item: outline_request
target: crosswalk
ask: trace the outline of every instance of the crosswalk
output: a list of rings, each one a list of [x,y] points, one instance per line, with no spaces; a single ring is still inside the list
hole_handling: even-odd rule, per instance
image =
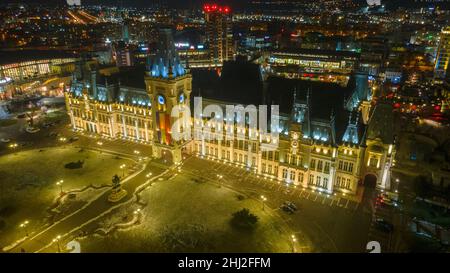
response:
[[[344,197],[332,195],[296,186],[286,184],[276,180],[265,177],[259,176],[243,167],[238,167],[228,163],[219,162],[196,158],[190,159],[184,164],[184,168],[193,169],[197,173],[214,180],[217,180],[219,175],[223,176],[221,183],[227,183],[237,187],[243,187],[248,188],[249,186],[258,187],[270,192],[274,192],[275,191],[283,194],[291,199],[301,199],[306,200],[325,206],[344,209],[351,211],[355,211],[359,208],[359,203]]]

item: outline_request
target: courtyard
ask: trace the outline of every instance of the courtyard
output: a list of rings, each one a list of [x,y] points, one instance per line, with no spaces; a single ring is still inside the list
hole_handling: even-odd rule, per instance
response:
[[[100,235],[90,235],[80,240],[82,252],[280,252],[285,253],[293,251],[293,247],[297,250],[302,242],[292,244],[291,231],[281,218],[268,207],[263,210],[261,202],[233,190],[200,180],[184,174],[182,170],[174,176],[158,180],[145,190],[140,192],[142,207],[134,203],[123,207],[112,215],[103,218],[99,221],[94,229],[100,230],[107,230],[125,220],[133,222],[132,216],[139,218],[135,225]],[[240,230],[229,224],[233,213],[244,208],[248,210],[259,218],[253,230]]]
[[[131,166],[133,161],[114,155],[79,148],[72,146],[57,147],[23,151],[7,154],[0,157],[0,247],[4,247],[32,232],[45,226],[55,220],[51,218],[51,209],[55,204],[61,192],[80,192],[84,194],[82,202],[86,202],[107,188],[111,182],[111,177],[116,173],[122,175],[119,166],[124,164]],[[79,168],[70,169],[65,167],[67,163],[81,163]],[[20,225],[26,221],[30,224],[21,229]],[[57,185],[57,182],[63,180],[62,185]]]

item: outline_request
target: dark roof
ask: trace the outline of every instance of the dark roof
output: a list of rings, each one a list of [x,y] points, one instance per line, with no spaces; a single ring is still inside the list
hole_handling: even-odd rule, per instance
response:
[[[10,64],[13,63],[30,61],[41,60],[61,58],[75,58],[79,56],[72,51],[52,50],[19,50],[17,51],[0,51],[0,65]]]
[[[392,105],[388,104],[381,103],[376,105],[373,113],[371,117],[367,131],[367,139],[374,139],[378,138],[385,144],[392,144],[394,140],[393,110]]]
[[[108,85],[112,84],[116,84],[120,83],[121,86],[132,87],[132,88],[141,89],[145,90],[146,88],[144,77],[146,69],[147,68],[143,65],[139,66],[127,67],[120,67],[119,73],[113,74],[109,76],[103,76],[97,73],[97,83],[104,85],[108,82]]]
[[[251,104],[258,105],[263,102],[263,85],[261,80],[259,66],[252,63],[240,61],[232,61],[228,62],[225,62],[220,77],[218,75],[218,71],[214,70],[195,70],[192,72],[193,76],[193,96],[201,96],[208,99],[220,100],[228,102],[240,103],[246,105]]]
[[[338,115],[340,111],[344,109],[344,103],[351,93],[351,88],[343,87],[336,84],[317,82],[302,80],[292,80],[276,77],[271,77],[269,80],[269,85],[267,97],[267,104],[280,104],[280,112],[288,114],[291,113],[294,99],[294,92],[296,89],[296,99],[302,101],[306,101],[307,95],[309,90],[310,102],[310,111],[312,119],[321,119],[328,120],[333,112]]]

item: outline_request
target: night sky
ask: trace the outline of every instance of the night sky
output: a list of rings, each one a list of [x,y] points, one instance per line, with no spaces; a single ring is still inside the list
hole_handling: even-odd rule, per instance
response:
[[[102,4],[106,5],[128,7],[128,6],[135,7],[148,7],[157,4],[175,8],[196,8],[200,7],[205,3],[212,3],[225,4],[231,6],[234,11],[247,9],[251,0],[81,0],[83,5],[93,5]],[[450,7],[450,2],[442,2],[435,0],[434,3],[429,1],[401,0],[382,0],[382,4],[386,5],[388,9],[396,8],[400,6],[407,7],[419,6],[420,7],[429,7],[437,5],[444,7]],[[37,4],[47,6],[51,6],[65,4],[67,0],[0,0],[0,5],[6,3],[22,3]],[[366,5],[366,0],[352,0],[362,5]],[[288,0],[291,1],[306,2],[312,0]],[[279,1],[277,0],[266,0],[266,2],[275,1]]]
[[[190,7],[201,6],[204,2],[224,3],[229,4],[233,6],[242,6],[245,2],[249,2],[249,0],[214,0],[210,1],[204,0],[81,0],[82,4],[90,5],[93,4],[102,4],[118,6],[127,6],[144,7],[149,6],[152,4],[164,4],[170,7]],[[50,5],[55,5],[62,4],[66,3],[66,0],[25,0],[21,1],[15,0],[2,0],[1,3],[28,3]]]

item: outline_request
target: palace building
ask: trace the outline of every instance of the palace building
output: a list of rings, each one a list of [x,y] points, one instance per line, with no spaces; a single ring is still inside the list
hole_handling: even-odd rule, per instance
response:
[[[395,151],[391,118],[392,113],[386,105],[370,106],[371,90],[367,85],[367,75],[353,75],[345,88],[338,85],[302,82],[294,85],[281,87],[275,78],[264,91],[257,94],[244,94],[236,89],[227,90],[226,94],[203,94],[204,107],[211,104],[217,105],[225,111],[225,106],[231,104],[257,105],[266,104],[279,105],[279,123],[276,127],[279,138],[273,138],[271,134],[251,129],[248,125],[248,118],[244,116],[245,122],[239,123],[240,116],[234,115],[235,124],[232,129],[215,125],[212,117],[185,117],[177,129],[192,133],[193,139],[176,140],[171,131],[176,119],[171,114],[174,107],[192,107],[193,97],[199,95],[192,87],[192,77],[190,71],[183,67],[176,52],[170,30],[165,29],[160,32],[159,46],[155,56],[147,62],[146,67],[121,68],[103,67],[90,60],[78,63],[70,90],[65,94],[67,109],[73,129],[113,139],[123,139],[151,145],[153,157],[166,159],[176,164],[181,163],[185,155],[192,155],[236,165],[267,178],[282,181],[329,194],[336,192],[355,194],[359,184],[369,176],[375,179],[378,186],[384,188],[389,186],[389,175]],[[224,137],[228,129],[242,134],[243,138],[230,140]],[[205,138],[202,131],[205,126],[215,127],[209,133],[215,135],[211,138]],[[273,144],[277,149],[265,150],[262,144]],[[257,138],[251,137],[255,133]]]

